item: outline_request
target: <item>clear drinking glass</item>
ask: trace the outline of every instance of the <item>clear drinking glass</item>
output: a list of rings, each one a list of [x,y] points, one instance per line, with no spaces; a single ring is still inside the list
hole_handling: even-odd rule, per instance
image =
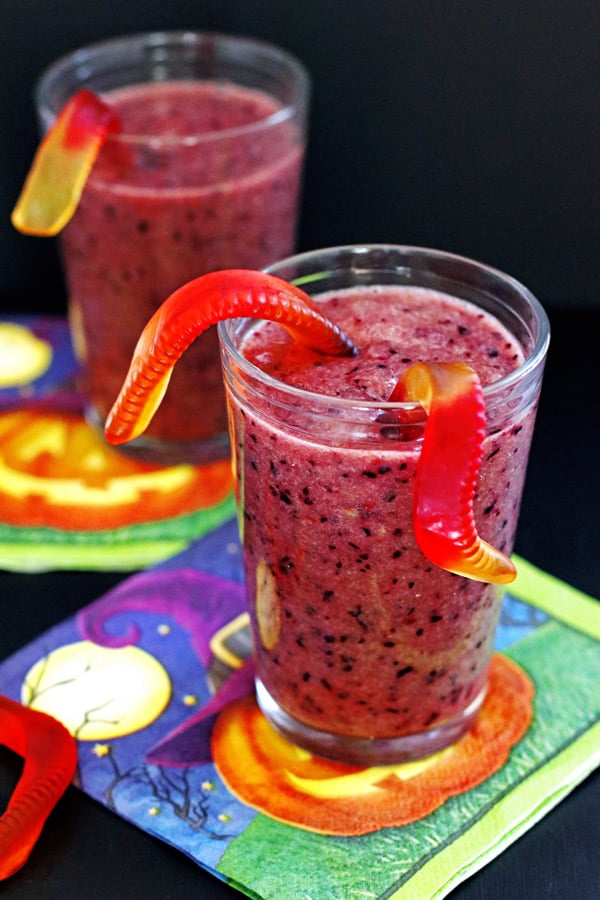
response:
[[[382,323],[367,376],[360,358],[315,360],[307,370],[315,389],[284,383],[281,366],[289,368],[289,338],[278,326],[241,318],[219,324],[238,492],[239,517],[255,656],[258,701],[269,720],[288,738],[312,752],[364,767],[421,758],[454,742],[473,725],[484,696],[503,588],[447,573],[425,558],[415,543],[412,521],[414,479],[425,421],[417,405],[333,396],[337,382],[372,383],[393,353],[406,363],[461,356],[483,374],[487,429],[475,503],[475,518],[482,538],[511,554],[549,337],[548,319],[539,303],[523,285],[502,273],[465,258],[426,249],[383,245],[331,248],[300,255],[273,265],[268,271],[297,284],[314,296],[334,291],[338,300],[326,310],[352,336],[374,318]],[[369,292],[375,304],[355,311],[348,321],[339,318],[351,292]],[[253,348],[254,363],[245,356],[249,345],[266,326],[269,336]],[[406,327],[406,345],[394,344],[394,328]],[[512,370],[498,378],[493,372],[501,364]],[[411,425],[397,426],[399,409]],[[441,294],[452,296],[450,313]]]
[[[309,78],[302,64],[285,51],[255,40],[210,33],[168,32],[126,36],[84,47],[54,63],[38,80],[35,96],[42,132],[47,129],[70,96],[83,87],[98,93],[121,113],[124,130],[108,139],[90,175],[76,213],[60,236],[74,345],[82,364],[82,388],[91,422],[102,423],[119,390],[138,337],[150,316],[171,292],[194,277],[221,268],[261,268],[294,251],[309,96]],[[228,454],[227,422],[215,328],[199,339],[178,366],[161,408],[147,433],[126,450],[159,462],[202,461]]]

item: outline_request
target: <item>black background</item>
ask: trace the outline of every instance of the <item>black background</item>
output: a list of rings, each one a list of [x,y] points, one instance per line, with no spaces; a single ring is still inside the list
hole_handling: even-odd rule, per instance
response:
[[[519,277],[549,306],[598,305],[597,243],[600,176],[599,148],[600,4],[595,0],[311,0],[130,0],[124,3],[100,3],[95,0],[0,0],[0,302],[6,310],[25,303],[31,308],[64,308],[62,280],[54,241],[16,235],[8,219],[38,141],[31,95],[36,76],[55,58],[86,43],[121,33],[171,28],[227,31],[267,39],[295,53],[305,64],[313,79],[311,131],[299,249],[355,242],[409,243],[435,247],[477,258]]]

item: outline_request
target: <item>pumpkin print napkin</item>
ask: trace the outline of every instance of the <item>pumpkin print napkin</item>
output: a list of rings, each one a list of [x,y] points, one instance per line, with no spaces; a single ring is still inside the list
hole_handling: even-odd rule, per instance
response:
[[[505,596],[486,702],[474,730],[453,747],[426,760],[400,766],[364,769],[333,764],[297,750],[271,730],[255,705],[237,525],[233,517],[191,543],[184,551],[134,575],[0,664],[0,692],[55,715],[77,736],[79,755],[77,783],[82,790],[133,825],[179,849],[209,871],[250,897],[271,900],[287,896],[309,896],[318,900],[347,900],[358,897],[427,900],[443,897],[532,826],[600,763],[600,607],[595,601],[518,559],[519,577]]]
[[[75,384],[78,366],[72,351],[67,324],[62,318],[29,316],[0,320],[0,566],[17,571],[37,571],[49,568],[131,570],[151,564],[185,548],[189,542],[227,519],[233,513],[232,479],[228,459],[203,466],[183,465],[162,467],[142,462],[113,449],[84,419]]]

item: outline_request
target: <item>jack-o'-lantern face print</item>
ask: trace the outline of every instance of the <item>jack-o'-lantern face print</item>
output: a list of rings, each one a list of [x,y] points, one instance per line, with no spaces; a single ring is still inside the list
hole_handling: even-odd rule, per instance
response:
[[[32,409],[7,412],[0,415],[0,507],[3,521],[11,525],[91,531],[107,529],[179,516],[222,501],[232,490],[232,478],[229,460],[223,460],[201,467],[181,465],[164,468],[137,460],[112,449],[80,416]]]

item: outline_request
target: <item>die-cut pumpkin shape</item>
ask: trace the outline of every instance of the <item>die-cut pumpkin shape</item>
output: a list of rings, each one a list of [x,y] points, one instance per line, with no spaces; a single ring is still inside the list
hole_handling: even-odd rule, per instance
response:
[[[532,720],[533,685],[526,673],[507,657],[495,654],[491,662],[488,689],[479,717],[471,731],[451,747],[425,759],[402,765],[361,769],[318,758],[292,744],[276,732],[263,715],[252,696],[227,706],[217,719],[212,738],[212,756],[218,771],[232,793],[245,803],[273,818],[304,829],[331,835],[352,836],[370,833],[384,827],[401,826],[426,816],[452,796],[469,790],[496,772],[505,762],[512,747],[523,737]]]

